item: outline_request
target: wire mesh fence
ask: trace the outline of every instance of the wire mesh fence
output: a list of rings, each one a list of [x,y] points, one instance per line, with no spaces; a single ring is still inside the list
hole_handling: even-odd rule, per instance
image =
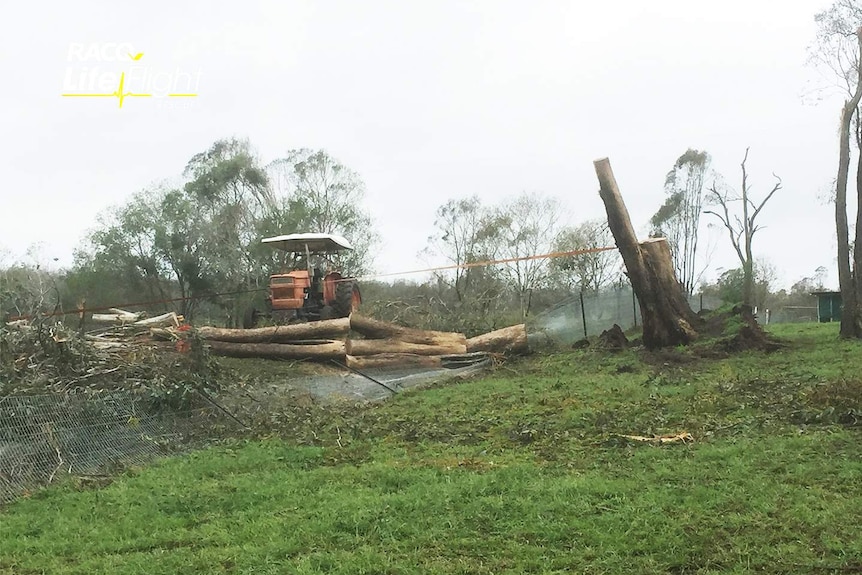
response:
[[[61,394],[0,397],[0,505],[8,503],[29,492],[61,481],[68,476],[91,478],[107,477],[129,467],[145,464],[160,456],[180,453],[235,434],[244,423],[219,404],[209,404],[191,409],[181,410],[156,407],[147,396],[130,392],[112,392],[98,395]],[[264,385],[260,396],[252,401],[246,389],[241,393],[226,392],[223,398],[242,419],[253,419],[259,412],[283,409],[279,397],[289,397],[292,392],[307,394],[320,401],[380,401],[403,390],[472,375],[486,368],[490,362],[486,360],[467,366],[449,369],[387,369],[367,370],[362,373],[340,372],[290,377],[276,385]]]
[[[205,407],[178,412],[155,408],[145,397],[128,392],[116,392],[100,396],[68,395],[9,396],[0,398],[0,504],[7,503],[33,489],[59,481],[64,475],[95,476],[149,461],[157,456],[174,452],[190,445],[207,419],[216,416],[211,408]]]
[[[535,339],[542,339],[561,344],[570,344],[583,338],[597,335],[617,324],[624,330],[639,326],[642,321],[639,305],[631,286],[624,285],[601,293],[587,296],[580,294],[567,299],[535,316],[528,323],[529,335]],[[718,298],[702,294],[694,294],[688,298],[689,304],[695,312],[721,307],[722,302]]]

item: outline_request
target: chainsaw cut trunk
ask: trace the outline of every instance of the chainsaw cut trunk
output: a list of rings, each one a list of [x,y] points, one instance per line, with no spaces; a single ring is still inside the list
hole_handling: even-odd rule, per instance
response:
[[[643,322],[643,344],[649,349],[688,344],[698,336],[695,327],[701,322],[690,307],[684,295],[683,289],[675,275],[668,243],[665,238],[652,238],[639,244],[608,159],[604,158],[593,162],[600,185],[600,196],[605,206],[609,226],[625,264],[626,270],[639,303]]]
[[[519,354],[529,352],[526,327],[525,323],[500,329],[471,338],[467,340],[467,352],[477,352],[482,351],[494,353],[500,353]]]

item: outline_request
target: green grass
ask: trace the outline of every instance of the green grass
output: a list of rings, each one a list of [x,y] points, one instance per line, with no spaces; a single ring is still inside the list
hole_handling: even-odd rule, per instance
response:
[[[232,443],[129,472],[102,489],[81,489],[71,481],[0,510],[0,574],[57,573],[725,573],[844,573],[862,570],[862,427],[853,426],[855,413],[862,419],[862,344],[838,341],[836,325],[792,325],[773,328],[789,345],[773,354],[745,353],[726,359],[702,359],[703,345],[654,354],[631,351],[605,355],[587,350],[542,355],[503,366],[489,376],[445,387],[404,393],[381,405],[359,409],[346,406],[301,408],[285,417],[284,437]],[[691,432],[695,442],[657,446],[624,439],[622,434],[673,434]]]

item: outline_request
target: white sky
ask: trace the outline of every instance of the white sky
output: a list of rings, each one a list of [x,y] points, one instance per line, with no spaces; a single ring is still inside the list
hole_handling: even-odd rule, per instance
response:
[[[7,3],[0,24],[0,174],[0,247],[18,255],[40,241],[42,258],[65,265],[98,213],[156,181],[179,175],[190,157],[224,136],[248,137],[266,163],[297,147],[324,148],[364,177],[369,205],[384,240],[375,262],[380,273],[416,269],[437,208],[448,199],[476,194],[491,204],[525,191],[556,196],[567,205],[569,223],[604,215],[592,161],[609,156],[635,225],[643,228],[663,200],[664,175],[687,146],[710,151],[714,167],[735,185],[746,146],[751,146],[749,168],[755,196],[772,188],[772,171],[783,177],[784,189],[763,212],[754,252],[775,264],[786,287],[823,264],[836,284],[833,209],[825,200],[837,167],[837,122],[841,99],[837,93],[812,94],[824,82],[806,62],[806,48],[814,37],[813,15],[829,1],[728,0],[717,2],[619,0],[603,2],[524,1],[464,1],[158,2]],[[197,99],[126,99],[121,110],[114,98],[62,98],[65,75],[85,68],[124,69],[131,63],[69,62],[70,43],[129,43],[155,71],[201,72]],[[712,268],[737,267],[727,239],[721,234]]]

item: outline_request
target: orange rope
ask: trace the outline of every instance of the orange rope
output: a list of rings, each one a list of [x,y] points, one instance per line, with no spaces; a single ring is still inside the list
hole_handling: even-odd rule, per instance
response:
[[[601,247],[578,250],[555,252],[544,254],[519,257],[458,264],[401,272],[397,272],[365,276],[357,279],[366,280],[376,278],[429,272],[478,267],[521,261],[549,258],[573,256],[612,250],[618,249],[615,247]],[[343,281],[353,281],[351,280],[340,280]]]

